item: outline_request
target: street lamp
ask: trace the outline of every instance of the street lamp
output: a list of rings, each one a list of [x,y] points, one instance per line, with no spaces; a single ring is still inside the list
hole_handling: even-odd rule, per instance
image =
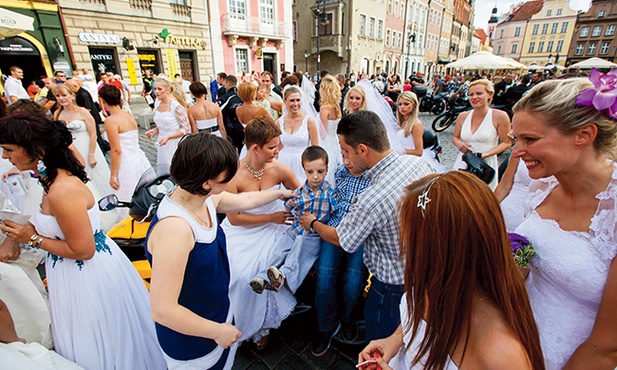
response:
[[[310,55],[308,52],[308,50],[305,50],[304,56],[305,58],[305,72],[308,72],[308,58]]]
[[[315,4],[316,9],[313,12],[313,16],[318,20],[317,37],[317,71],[320,72],[320,34],[321,34],[319,26],[323,25],[324,26],[329,23],[327,15],[325,8],[325,0],[323,1],[323,5],[322,10],[318,8],[323,0],[318,0]]]
[[[410,63],[411,44],[413,43],[415,45],[416,34],[414,33],[413,33],[409,35],[408,40],[408,45],[407,60],[406,75],[409,76],[409,70],[408,70]]]

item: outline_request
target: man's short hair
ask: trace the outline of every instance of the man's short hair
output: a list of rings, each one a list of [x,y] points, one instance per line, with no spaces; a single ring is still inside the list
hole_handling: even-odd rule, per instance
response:
[[[287,71],[283,71],[281,75],[281,81],[287,77],[287,76],[291,74],[291,72]]]
[[[221,72],[217,74],[217,77],[222,79],[226,79],[227,75],[225,72]]]
[[[320,79],[324,77],[329,74],[330,74],[328,70],[323,69],[320,73]]]
[[[225,82],[230,84],[232,86],[236,86],[237,82],[237,78],[236,77],[232,75],[227,75],[225,79]]]
[[[256,118],[250,121],[246,126],[244,131],[245,137],[245,144],[248,150],[254,143],[261,148],[274,138],[283,135],[279,125],[275,124],[270,118],[261,118]]]
[[[60,70],[54,72],[54,76],[56,76],[56,78],[59,74],[63,73],[61,74],[65,73],[62,71],[58,71]]]
[[[262,74],[261,75],[263,79],[263,76],[269,76],[271,80],[274,80],[274,78],[272,74],[268,71],[264,71],[260,73]]]
[[[344,83],[346,78],[344,74],[340,73],[338,75],[337,73],[337,77],[336,75],[338,81],[342,83]]]
[[[374,112],[366,110],[361,110],[343,117],[338,124],[337,134],[344,136],[345,143],[355,149],[359,144],[363,144],[371,149],[381,153],[387,151],[390,147],[385,127],[379,116]]]
[[[174,76],[174,78],[175,78],[182,76],[178,73],[177,72]]]
[[[328,154],[325,149],[317,145],[311,145],[304,150],[301,156],[302,165],[304,169],[305,163],[307,163],[315,160],[322,159],[327,167],[328,163]]]
[[[11,73],[21,69],[20,67],[16,66],[12,66],[9,68],[9,72]]]

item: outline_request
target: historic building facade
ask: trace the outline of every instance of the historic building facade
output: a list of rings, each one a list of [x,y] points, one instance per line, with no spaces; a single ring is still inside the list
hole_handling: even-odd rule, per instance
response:
[[[573,38],[567,53],[567,64],[573,64],[592,57],[598,57],[613,62],[617,62],[617,38],[616,34],[617,22],[617,2],[609,0],[593,0],[590,8],[587,12],[579,14],[574,31]]]

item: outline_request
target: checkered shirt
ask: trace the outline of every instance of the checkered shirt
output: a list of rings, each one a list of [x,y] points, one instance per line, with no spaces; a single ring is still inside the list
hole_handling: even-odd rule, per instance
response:
[[[404,285],[404,262],[399,255],[399,238],[400,234],[399,213],[400,202],[406,185],[435,171],[420,157],[408,155],[401,156],[395,152],[391,152],[364,174],[370,181],[368,188],[357,198],[355,203],[337,228],[340,245],[348,252],[353,253],[364,243],[364,250],[363,260],[368,269],[379,281],[393,285]]]
[[[300,198],[292,198],[286,201],[285,205],[287,210],[294,215],[294,221],[291,232],[296,236],[315,232],[304,229],[296,217],[302,215],[305,211],[317,216],[315,217],[325,224],[329,220],[331,215],[335,213],[339,208],[334,188],[325,180],[314,192],[306,183],[294,191]]]
[[[332,216],[328,222],[328,226],[337,227],[352,207],[356,199],[357,195],[361,194],[368,186],[371,182],[362,174],[354,177],[342,163],[335,172],[335,190],[339,208],[333,217]]]

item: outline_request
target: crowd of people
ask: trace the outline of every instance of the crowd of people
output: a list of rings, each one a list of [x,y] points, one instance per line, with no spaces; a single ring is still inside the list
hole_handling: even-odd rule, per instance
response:
[[[419,71],[403,81],[398,76],[332,75],[323,70],[316,80],[300,73],[283,72],[279,85],[268,71],[240,77],[220,73],[207,85],[145,72],[142,94],[153,111],[155,127],[145,133],[157,146],[157,165],[168,166],[177,187],[159,203],[144,245],[152,271],[149,292],[125,255],[104,231],[127,214],[99,214],[95,200],[111,192],[128,201],[140,175],[151,166],[139,147],[138,126],[130,111],[128,89],[111,73],[101,73],[98,88],[86,69],[67,80],[62,72],[36,82],[32,98],[20,83],[21,69],[13,66],[5,87],[8,107],[0,119],[0,146],[2,153],[0,282],[25,286],[8,294],[0,288],[0,353],[16,365],[34,361],[64,361],[66,368],[231,369],[238,345],[252,341],[258,350],[267,346],[270,331],[279,327],[297,305],[295,294],[312,267],[317,272],[314,300],[318,331],[310,352],[317,357],[326,354],[335,335],[348,344],[364,341],[366,347],[357,355],[360,369],[448,369],[473,368],[562,369],[613,369],[617,364],[613,303],[617,298],[613,260],[617,252],[616,228],[617,72],[543,81],[536,74],[517,77],[508,72],[497,84],[478,76],[464,84],[472,110],[458,115],[452,143],[461,152],[452,171],[446,171],[424,148],[419,96],[447,89],[449,75],[426,82]],[[513,147],[506,173],[484,181],[473,175],[468,158],[470,154],[498,172],[497,155]],[[525,269],[516,264],[508,233],[522,234],[537,252]],[[36,319],[24,319],[25,297],[39,308]],[[43,288],[35,267],[44,258],[48,289]],[[492,106],[507,105],[514,116]],[[357,323],[363,318],[366,329],[363,337]]]

